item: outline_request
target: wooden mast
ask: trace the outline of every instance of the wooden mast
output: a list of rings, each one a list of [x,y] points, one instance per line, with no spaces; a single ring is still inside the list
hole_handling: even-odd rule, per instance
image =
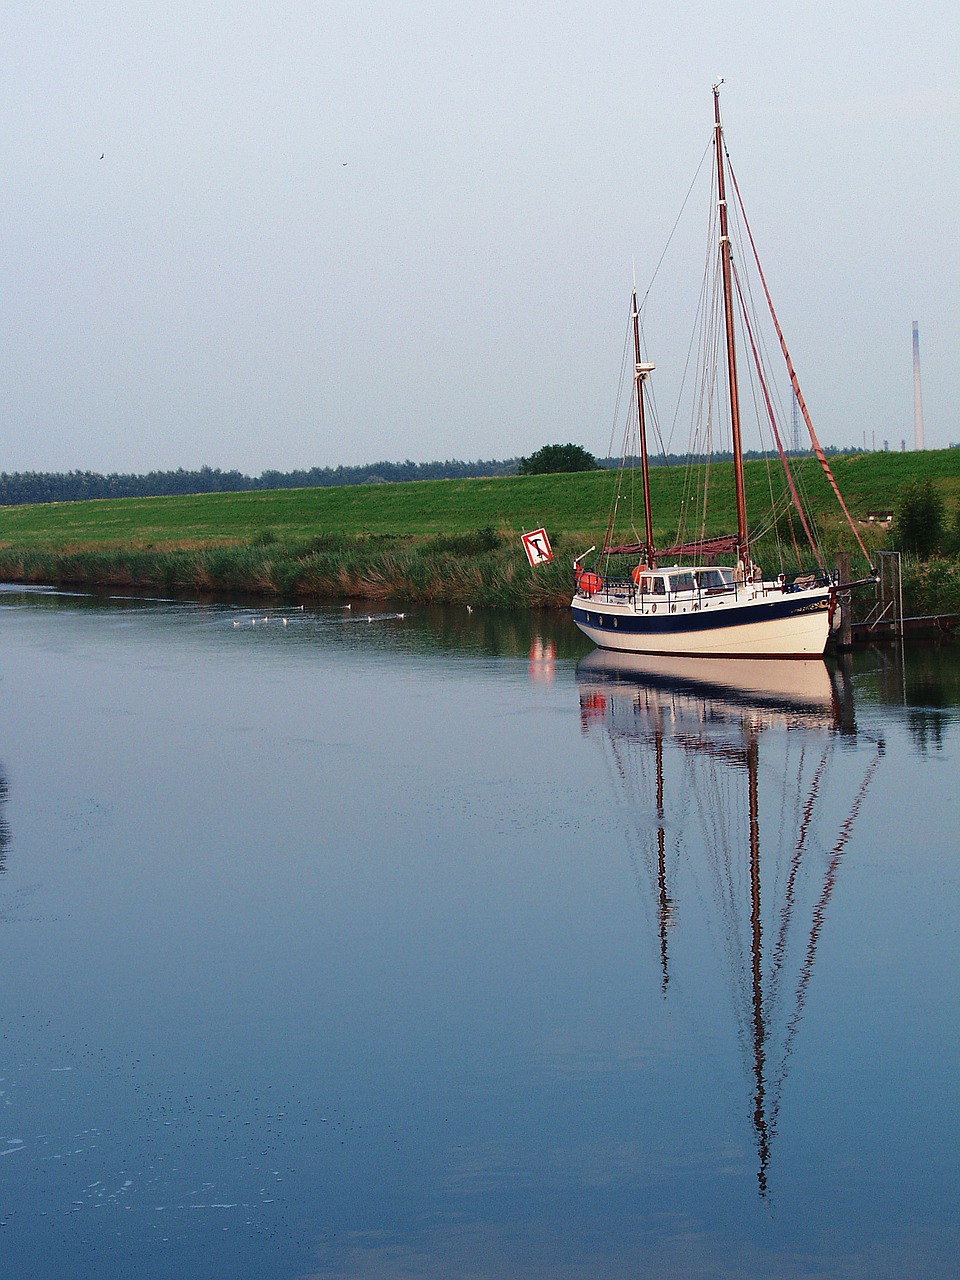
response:
[[[749,546],[747,526],[738,383],[737,378],[732,285],[731,246],[729,237],[723,154],[722,130],[719,103],[719,90],[721,81],[713,86],[715,105],[715,136],[720,234],[720,249],[723,291],[728,380],[737,517],[737,535],[738,557],[747,573],[750,569]]]
[[[632,314],[635,360],[635,388],[638,432],[641,454],[641,464],[645,525],[645,563],[651,569],[655,568],[648,456],[645,427],[643,385],[655,365],[642,362],[639,331],[639,318],[636,287],[632,294]]]

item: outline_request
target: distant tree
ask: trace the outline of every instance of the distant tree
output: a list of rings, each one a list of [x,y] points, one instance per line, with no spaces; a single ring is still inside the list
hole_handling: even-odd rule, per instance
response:
[[[944,534],[944,501],[930,479],[913,480],[906,483],[901,491],[895,510],[895,540],[900,549],[924,559],[936,552],[940,548]]]
[[[578,445],[569,443],[564,445],[546,445],[530,456],[519,460],[518,475],[534,475],[598,470],[600,466],[594,456]]]

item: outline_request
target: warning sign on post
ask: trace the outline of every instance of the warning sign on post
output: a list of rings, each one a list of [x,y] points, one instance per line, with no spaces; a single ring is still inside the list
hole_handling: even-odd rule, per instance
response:
[[[522,540],[529,563],[532,567],[549,562],[554,557],[545,528],[540,528],[531,532],[522,534]]]

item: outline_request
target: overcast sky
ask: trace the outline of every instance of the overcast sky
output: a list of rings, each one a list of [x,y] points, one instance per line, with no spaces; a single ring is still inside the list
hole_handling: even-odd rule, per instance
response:
[[[722,75],[725,134],[760,251],[822,440],[834,444],[913,440],[912,321],[919,320],[927,446],[960,441],[957,376],[960,347],[960,4],[946,0],[907,5],[891,0],[536,2],[214,0],[7,0],[0,23],[5,66],[0,82],[0,470],[142,470],[209,465],[248,471],[409,459],[508,457],[571,439],[600,454],[608,449],[633,261],[642,286],[652,273],[712,129],[711,83]],[[650,304],[647,330],[664,387],[685,358],[690,316],[665,297],[659,323]]]

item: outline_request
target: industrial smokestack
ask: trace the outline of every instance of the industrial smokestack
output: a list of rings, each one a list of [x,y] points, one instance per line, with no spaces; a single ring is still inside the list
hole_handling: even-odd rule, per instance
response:
[[[924,450],[924,439],[920,368],[918,322],[914,321],[912,326],[913,346],[914,402],[915,440],[915,449]]]

